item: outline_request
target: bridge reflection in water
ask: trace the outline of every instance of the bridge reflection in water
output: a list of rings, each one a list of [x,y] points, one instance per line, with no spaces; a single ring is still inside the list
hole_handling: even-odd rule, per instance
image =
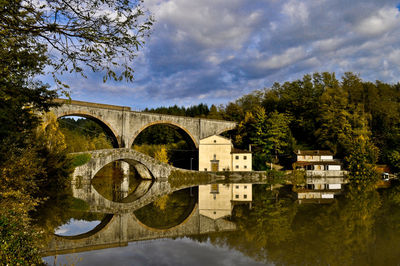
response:
[[[121,195],[113,198],[106,198],[95,189],[92,183],[92,177],[79,180],[75,177],[73,186],[73,196],[88,203],[90,212],[101,213],[105,215],[103,220],[94,228],[88,232],[71,236],[64,236],[56,235],[52,236],[47,248],[44,252],[44,256],[73,253],[128,245],[129,242],[163,238],[171,238],[225,231],[231,231],[236,229],[236,224],[226,219],[231,213],[234,205],[240,203],[252,204],[251,184],[214,184],[195,186],[196,178],[193,172],[191,182],[183,183],[179,185],[166,179],[160,180],[152,180],[144,179],[135,186],[137,188],[133,192],[127,193],[129,189],[129,179],[125,178],[134,169],[137,164],[129,165],[122,162],[121,166],[124,177],[119,180],[120,184],[112,185],[113,195]],[[170,207],[159,207],[163,200],[168,203],[173,202]],[[218,176],[211,176],[206,182],[218,181]],[[172,222],[167,215],[176,215]],[[179,199],[174,201],[174,196],[179,194]],[[177,215],[179,208],[183,209]],[[165,220],[167,224],[160,224]],[[242,191],[246,186],[246,192]],[[162,208],[170,208],[168,211]],[[204,173],[201,174],[204,180]]]

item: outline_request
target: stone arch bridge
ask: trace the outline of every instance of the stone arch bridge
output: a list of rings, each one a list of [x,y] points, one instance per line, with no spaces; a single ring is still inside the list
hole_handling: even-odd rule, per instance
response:
[[[119,106],[102,104],[71,100],[57,99],[56,102],[62,104],[58,107],[50,109],[57,117],[70,116],[82,116],[97,121],[108,134],[112,136],[114,140],[113,144],[115,148],[130,148],[138,135],[145,129],[150,126],[158,124],[166,124],[184,131],[190,138],[198,149],[199,140],[206,137],[224,132],[235,128],[236,124],[235,122],[178,116],[150,113],[132,111],[130,107]]]
[[[224,176],[209,172],[208,173],[182,169],[160,162],[151,157],[131,149],[125,148],[107,149],[85,152],[73,153],[70,155],[90,154],[90,160],[83,165],[76,167],[72,176],[72,188],[73,196],[89,203],[90,210],[95,212],[112,213],[120,213],[129,210],[135,210],[148,204],[160,197],[185,188],[200,184],[199,181],[210,183],[225,179]],[[112,201],[107,199],[98,193],[92,186],[92,179],[98,171],[108,164],[115,161],[122,161],[127,163],[136,169],[144,180],[139,186],[136,192],[128,196],[125,201],[119,202]]]
[[[120,214],[108,215],[105,220],[90,232],[77,236],[63,237],[54,235],[43,252],[43,256],[48,256],[60,254],[66,254],[100,249],[111,248],[122,246],[127,246],[129,242],[149,240],[164,238],[172,238],[196,235],[206,234],[215,232],[232,231],[236,230],[236,224],[222,218],[214,220],[199,213],[198,205],[196,205],[189,216],[180,224],[168,229],[159,229],[149,228],[143,225],[136,217],[133,212],[129,212]]]

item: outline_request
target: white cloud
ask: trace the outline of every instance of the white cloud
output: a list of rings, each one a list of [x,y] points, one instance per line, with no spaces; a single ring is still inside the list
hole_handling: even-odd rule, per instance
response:
[[[309,15],[308,9],[306,5],[303,1],[291,0],[289,2],[283,5],[282,12],[284,14],[290,18],[292,23],[298,23],[300,22],[304,24],[307,23],[307,22]]]
[[[293,48],[290,48],[283,53],[278,55],[275,55],[264,61],[259,62],[258,66],[262,68],[271,69],[276,69],[280,68],[285,67],[296,62],[297,61],[302,59],[306,57],[306,52],[304,48],[302,47],[297,47]]]
[[[364,19],[358,23],[355,28],[357,32],[363,35],[371,36],[378,35],[385,33],[391,30],[395,27],[400,27],[400,20],[399,11],[396,7],[390,8],[385,7],[379,10],[372,15]]]
[[[340,37],[334,37],[336,38],[331,38],[327,39],[319,40],[313,43],[314,48],[318,49],[325,52],[334,50],[338,48],[344,41],[344,39]]]

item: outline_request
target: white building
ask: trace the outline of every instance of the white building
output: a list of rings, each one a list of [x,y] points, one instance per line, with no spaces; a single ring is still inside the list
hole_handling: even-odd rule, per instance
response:
[[[214,135],[200,140],[199,145],[199,171],[211,171],[215,172],[220,171],[252,171],[252,155],[250,151],[240,150],[234,148],[230,139],[218,135]]]
[[[198,202],[199,206],[199,213],[203,215],[213,219],[217,219],[229,216],[232,214],[232,211],[235,204],[249,203],[251,207],[252,197],[252,184],[244,184],[219,184],[199,185],[199,198]]]
[[[296,152],[297,160],[292,167],[295,169],[301,169],[306,170],[307,175],[312,176],[343,176],[347,171],[342,171],[341,166],[341,160],[333,159],[333,155],[330,151],[324,150],[299,150]]]

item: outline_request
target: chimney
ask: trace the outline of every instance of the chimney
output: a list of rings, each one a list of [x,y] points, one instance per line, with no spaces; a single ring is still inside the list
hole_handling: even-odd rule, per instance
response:
[[[251,144],[249,144],[249,150],[251,153]]]

